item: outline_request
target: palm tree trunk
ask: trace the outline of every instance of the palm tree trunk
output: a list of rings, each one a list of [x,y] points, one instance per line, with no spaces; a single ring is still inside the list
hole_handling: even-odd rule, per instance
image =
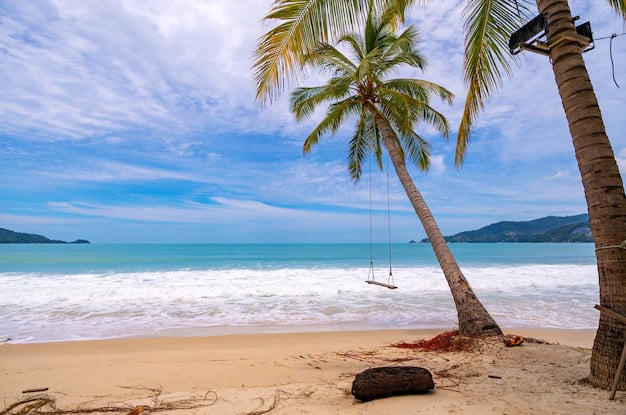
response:
[[[389,154],[399,179],[414,209],[422,224],[427,235],[450,288],[457,311],[459,329],[459,333],[472,336],[501,335],[502,331],[495,321],[487,311],[474,293],[449,248],[429,208],[411,178],[407,169],[394,131],[387,121],[377,110],[373,109],[372,113],[383,138],[385,146]]]
[[[595,242],[600,294],[600,304],[626,317],[626,247],[620,246],[626,238],[626,197],[621,176],[603,122],[599,106],[588,75],[579,45],[574,41],[564,39],[576,34],[574,24],[567,0],[536,0],[539,11],[547,16],[549,28],[548,43],[552,45],[550,54],[554,74],[568,122],[586,198],[592,234]],[[612,383],[625,339],[626,325],[602,314],[592,350],[590,382],[595,386],[608,388]],[[626,389],[626,377],[622,372],[619,388]]]

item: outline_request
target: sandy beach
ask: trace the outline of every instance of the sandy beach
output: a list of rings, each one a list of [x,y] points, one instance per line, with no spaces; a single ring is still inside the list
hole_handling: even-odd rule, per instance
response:
[[[497,339],[483,341],[470,352],[429,352],[391,347],[392,344],[430,338],[442,332],[437,330],[335,332],[204,337],[149,338],[30,344],[0,344],[0,391],[2,410],[8,413],[24,413],[23,405],[6,411],[15,402],[37,396],[52,400],[58,409],[119,408],[119,413],[125,413],[140,405],[147,405],[143,412],[227,414],[494,414],[626,414],[626,394],[619,392],[615,401],[608,401],[608,391],[597,390],[580,381],[587,375],[594,330],[519,329],[506,332],[544,340],[552,344],[526,341],[522,346],[507,348]],[[350,392],[354,376],[367,368],[399,365],[421,366],[432,372],[437,389],[426,394],[394,397],[363,403],[355,400]],[[23,390],[49,388],[43,392],[25,394]]]

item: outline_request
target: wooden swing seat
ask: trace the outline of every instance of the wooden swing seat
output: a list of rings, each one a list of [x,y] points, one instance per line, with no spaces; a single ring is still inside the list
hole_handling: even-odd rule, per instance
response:
[[[397,289],[398,287],[394,285],[390,284],[388,284],[374,280],[365,280],[366,283],[371,284],[372,284],[388,288],[389,289]]]

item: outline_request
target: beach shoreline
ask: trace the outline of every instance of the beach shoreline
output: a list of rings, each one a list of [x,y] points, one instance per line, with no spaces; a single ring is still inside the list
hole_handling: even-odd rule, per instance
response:
[[[215,339],[224,338],[255,337],[262,338],[266,336],[317,335],[324,336],[335,335],[342,336],[350,333],[359,336],[365,333],[389,333],[393,335],[407,334],[422,338],[436,335],[443,332],[457,330],[452,327],[416,328],[412,327],[402,328],[387,328],[376,325],[346,323],[297,325],[266,325],[254,327],[246,326],[229,326],[205,328],[193,328],[167,329],[149,334],[144,334],[132,336],[124,335],[101,338],[97,337],[54,340],[32,341],[15,341],[11,337],[0,342],[0,346],[4,344],[19,345],[39,344],[44,345],[51,344],[78,343],[82,344],[104,342],[147,341],[151,340],[174,341],[178,339]],[[591,348],[596,329],[588,328],[532,327],[501,327],[505,333],[514,333],[527,337],[533,337],[553,343],[557,343],[576,347]]]
[[[58,247],[48,246],[0,246],[2,261],[0,303],[3,307],[0,342],[9,337],[16,343],[119,338],[134,336],[177,336],[339,330],[420,329],[456,326],[456,309],[447,283],[429,245],[393,244],[395,291],[364,283],[368,273],[367,244],[279,244],[272,245],[136,244],[75,246]],[[455,244],[453,249],[467,279],[485,307],[501,327],[597,327],[599,314],[593,307],[598,301],[597,265],[592,244],[494,244]],[[387,278],[386,257],[375,259],[377,279]]]
[[[206,404],[207,394],[215,398],[210,413],[250,413],[267,409],[281,397],[270,413],[329,413],[462,413],[503,414],[513,405],[518,408],[507,413],[615,413],[626,397],[619,393],[616,401],[608,402],[608,392],[595,389],[578,382],[588,374],[590,356],[595,330],[539,329],[505,329],[506,333],[544,340],[552,344],[527,341],[522,347],[505,348],[499,339],[488,340],[473,352],[427,352],[389,347],[395,343],[430,338],[446,330],[439,329],[312,332],[191,337],[163,337],[0,345],[0,395],[7,406],[24,398],[23,390],[48,387],[44,394],[55,399],[57,407],[70,408],[83,405],[97,407],[114,403],[126,405],[155,405],[180,400]],[[433,374],[437,388],[427,395],[397,397],[360,404],[349,393],[354,374],[368,368],[385,365],[414,365],[428,368]]]

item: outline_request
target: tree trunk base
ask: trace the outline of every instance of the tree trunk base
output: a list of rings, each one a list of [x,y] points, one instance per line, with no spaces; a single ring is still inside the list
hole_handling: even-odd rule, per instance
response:
[[[368,369],[356,375],[352,385],[352,393],[356,399],[364,402],[387,397],[401,395],[425,393],[435,388],[431,372],[424,368],[412,366],[406,367],[383,367]]]

